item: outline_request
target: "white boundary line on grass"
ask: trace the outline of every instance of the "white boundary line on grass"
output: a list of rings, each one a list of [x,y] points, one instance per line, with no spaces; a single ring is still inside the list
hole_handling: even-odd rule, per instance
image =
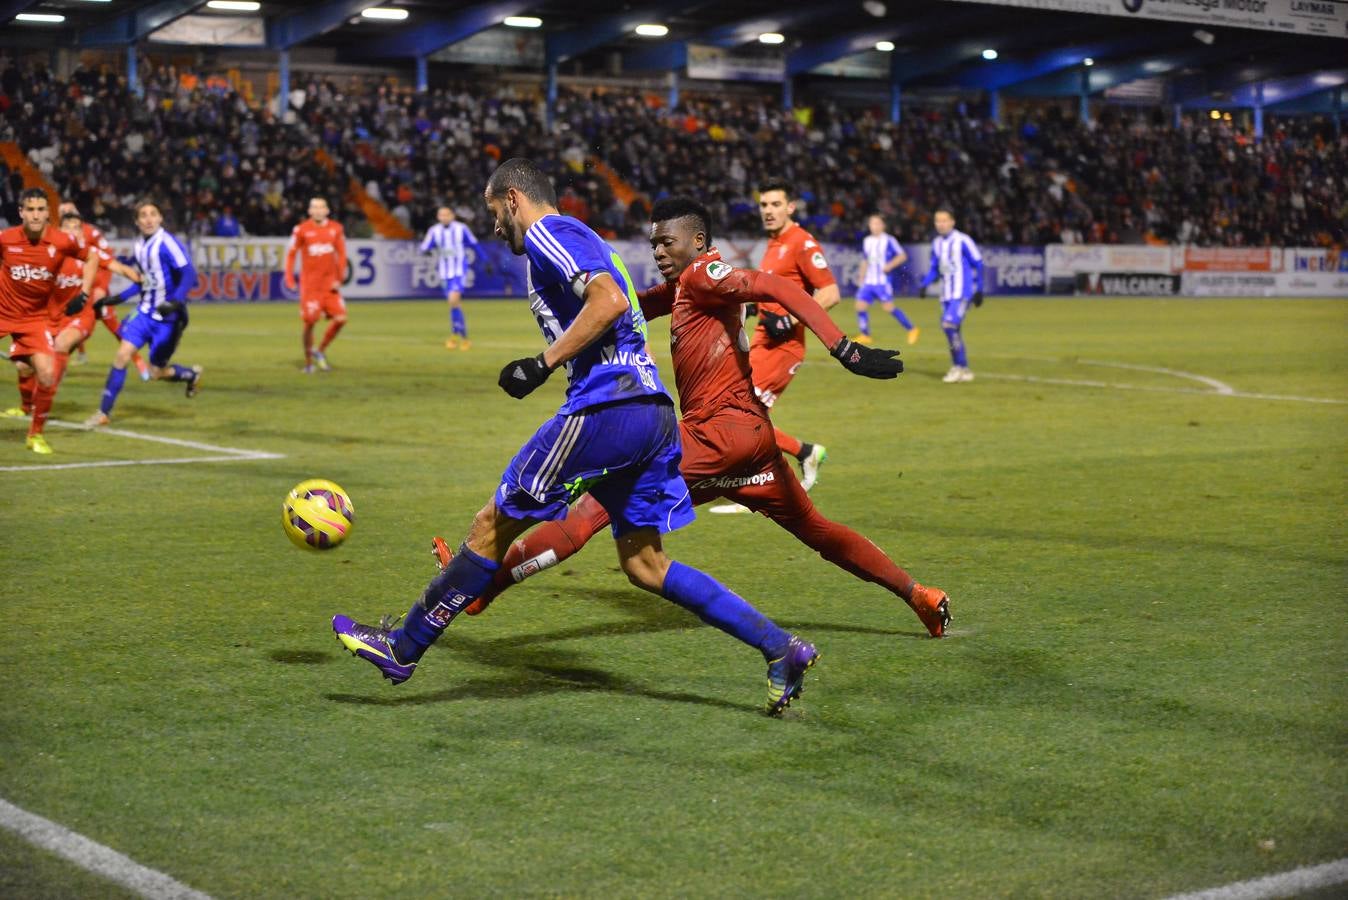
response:
[[[1167,900],[1258,900],[1294,896],[1313,890],[1334,886],[1348,882],[1348,857],[1324,864],[1302,868],[1265,877],[1238,882],[1215,888],[1172,896]]]
[[[136,440],[146,441],[208,452],[217,455],[201,457],[185,457],[139,460],[120,460],[10,466],[0,466],[0,472],[52,471],[77,469],[145,465],[165,465],[282,459],[284,455],[270,452],[228,447],[162,436],[145,434],[124,429],[100,428],[99,433]],[[49,420],[48,424],[57,427],[76,430],[84,430],[84,425],[60,420]]]
[[[40,816],[30,813],[0,798],[0,826],[15,833],[32,845],[56,854],[86,870],[100,876],[150,900],[212,900],[208,895],[182,884],[166,874],[144,866],[124,855]]]

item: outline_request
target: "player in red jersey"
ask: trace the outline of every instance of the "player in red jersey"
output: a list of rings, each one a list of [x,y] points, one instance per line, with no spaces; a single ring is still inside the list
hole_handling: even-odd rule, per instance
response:
[[[731,267],[712,246],[706,208],[686,197],[658,201],[652,209],[651,239],[655,260],[667,283],[641,293],[638,300],[647,319],[671,315],[671,350],[681,410],[680,435],[683,452],[680,470],[695,506],[720,497],[741,503],[773,520],[827,560],[859,578],[884,586],[913,609],[933,637],[941,637],[950,619],[946,592],[918,584],[869,540],[846,526],[828,520],[818,511],[777,446],[768,412],[751,381],[749,343],[743,327],[742,303],[770,302],[802,321],[851,372],[873,378],[894,378],[903,368],[895,350],[868,349],[850,341],[806,292],[780,276]],[[610,521],[601,505],[587,494],[580,499],[565,519],[545,523],[511,546],[488,593],[466,609],[476,615],[505,588],[571,556]],[[449,561],[448,546],[438,537],[434,547],[442,565]]]
[[[33,369],[35,382],[32,393],[32,417],[25,446],[36,453],[49,455],[52,451],[42,434],[50,410],[58,376],[52,338],[48,328],[48,301],[61,266],[68,256],[84,260],[79,291],[69,302],[65,311],[72,315],[84,308],[94,284],[98,263],[96,255],[66,234],[50,226],[46,193],[38,188],[22,191],[19,199],[21,224],[0,232],[0,336],[9,335],[15,341],[9,356]]]
[[[73,234],[84,244],[102,252],[99,269],[94,288],[89,297],[91,305],[109,295],[112,275],[130,272],[138,276],[134,269],[123,266],[119,269],[108,266],[103,260],[104,255],[115,261],[115,255],[103,232],[93,224],[84,221],[75,204],[69,200],[59,204],[58,211],[62,230]],[[99,318],[107,330],[120,342],[120,322],[114,307],[102,306]],[[151,378],[147,363],[137,352],[132,359],[143,382]],[[76,364],[81,365],[86,361],[84,344],[87,336],[79,341]],[[65,225],[73,217],[79,226],[74,233]]]
[[[347,321],[346,307],[339,290],[347,275],[347,261],[344,231],[340,223],[329,219],[330,211],[326,198],[316,197],[309,202],[307,220],[294,227],[285,262],[285,285],[290,290],[295,290],[294,265],[296,257],[302,255],[303,259],[299,288],[305,356],[304,372],[313,373],[315,365],[324,372],[331,369],[324,353]],[[331,321],[317,350],[313,345],[313,330],[320,316],[325,316]]]
[[[813,295],[818,305],[826,310],[840,302],[840,291],[817,240],[792,219],[796,207],[786,182],[773,181],[761,185],[759,192],[760,217],[769,239],[759,266],[760,271],[782,276]],[[759,321],[753,333],[750,356],[755,391],[766,406],[772,408],[805,360],[804,328],[794,316],[779,304],[770,302],[758,306]],[[779,448],[800,460],[803,486],[808,492],[816,482],[819,467],[828,456],[823,445],[804,442],[777,428],[776,437]],[[740,503],[711,507],[712,512],[726,513],[750,511]]]

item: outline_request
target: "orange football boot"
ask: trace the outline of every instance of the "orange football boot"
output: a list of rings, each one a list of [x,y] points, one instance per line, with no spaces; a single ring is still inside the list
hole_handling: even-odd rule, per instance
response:
[[[944,635],[945,629],[951,620],[948,594],[939,588],[926,586],[914,582],[912,598],[909,604],[927,629],[932,637],[939,638]]]

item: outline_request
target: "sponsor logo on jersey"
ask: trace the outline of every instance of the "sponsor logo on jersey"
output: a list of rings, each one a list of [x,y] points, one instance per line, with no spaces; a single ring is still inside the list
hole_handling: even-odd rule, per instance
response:
[[[714,281],[719,281],[728,275],[733,271],[733,267],[721,261],[711,261],[707,267],[707,276]]]
[[[821,251],[815,251],[811,257],[811,261],[814,266],[819,269],[827,269],[827,263]]]
[[[60,274],[56,280],[56,287],[59,289],[68,289],[82,284],[82,275],[72,275]]]
[[[27,282],[36,282],[49,281],[53,279],[53,273],[45,267],[23,264],[10,266],[11,278],[16,281]]]
[[[331,243],[321,243],[309,243],[306,248],[309,255],[314,256],[331,254],[335,252],[335,246]]]
[[[751,475],[743,476],[719,476],[701,480],[694,485],[694,489],[705,489],[716,488],[725,489],[752,486],[757,486],[775,482],[775,473],[769,470]]]

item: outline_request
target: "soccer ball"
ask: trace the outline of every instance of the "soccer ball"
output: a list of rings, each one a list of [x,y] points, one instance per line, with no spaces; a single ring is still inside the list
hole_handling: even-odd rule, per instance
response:
[[[319,479],[302,481],[290,491],[283,503],[282,525],[287,537],[299,548],[325,550],[338,546],[349,536],[354,520],[354,509],[348,494],[338,485],[330,481]]]

